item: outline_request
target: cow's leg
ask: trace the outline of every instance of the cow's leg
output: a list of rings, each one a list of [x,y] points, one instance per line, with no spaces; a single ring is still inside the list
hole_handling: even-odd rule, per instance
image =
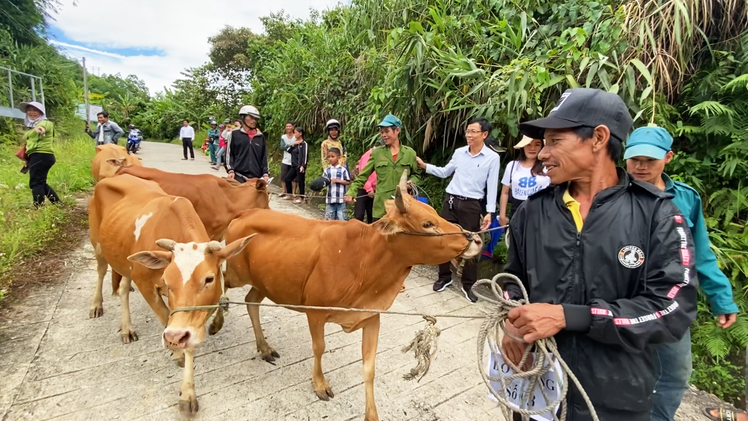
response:
[[[312,379],[315,392],[320,399],[326,401],[335,396],[324,375],[321,366],[322,356],[325,350],[324,330],[325,328],[325,317],[307,313],[308,322],[311,335],[314,355],[314,363]]]
[[[98,275],[95,290],[95,294],[93,298],[89,315],[90,318],[95,318],[102,317],[104,313],[102,292],[103,286],[103,280],[106,274],[108,268],[108,264],[104,258],[99,252],[95,252],[95,256],[97,261],[97,267]]]
[[[112,272],[112,295],[115,296],[119,295],[119,286],[121,282],[123,276],[115,271],[113,269]],[[129,288],[130,293],[135,291],[131,284]]]
[[[184,349],[185,362],[179,403],[178,406],[179,410],[182,415],[189,416],[196,414],[199,409],[198,403],[196,398],[194,378],[194,348]]]
[[[119,295],[119,289],[123,276],[112,269],[112,275],[111,279],[112,283],[112,295],[115,296]]]
[[[363,326],[362,341],[363,374],[366,397],[365,421],[379,421],[374,394],[375,362],[378,342],[378,338],[380,327],[380,318],[378,314]]]
[[[261,327],[260,321],[259,310],[258,306],[247,305],[248,314],[251,320],[256,340],[257,348],[263,359],[268,362],[273,362],[275,359],[280,357],[279,353],[274,350],[267,342]],[[245,297],[245,301],[249,303],[259,303],[266,297],[255,288],[251,288],[249,292]]]
[[[127,344],[138,340],[138,336],[133,326],[132,326],[130,309],[129,304],[129,295],[131,280],[129,277],[123,277],[119,287],[119,294],[121,301],[122,316],[120,333],[123,344]]]
[[[152,280],[146,279],[141,284],[136,277],[135,282],[141,294],[152,309],[161,323],[163,327],[166,327],[169,319],[170,311],[166,304],[164,302],[160,294],[155,285],[157,285],[158,279],[154,279]],[[122,291],[120,288],[120,294]]]
[[[218,333],[222,329],[224,322],[224,313],[222,308],[218,308],[214,317],[209,327],[208,332],[210,335],[214,335]]]

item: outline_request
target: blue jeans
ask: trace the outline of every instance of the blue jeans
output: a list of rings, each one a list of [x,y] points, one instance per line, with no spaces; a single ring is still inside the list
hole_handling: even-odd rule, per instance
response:
[[[346,211],[346,203],[327,203],[326,206],[325,216],[325,220],[339,220],[346,221],[345,209]]]
[[[222,158],[226,150],[226,148],[224,147],[220,147],[217,152],[216,155],[215,165],[220,166],[222,162]]]
[[[655,368],[655,389],[652,400],[653,404],[651,415],[651,421],[673,421],[677,410],[689,385],[689,380],[692,369],[691,340],[690,331],[687,331],[681,341],[662,345],[656,349]]]

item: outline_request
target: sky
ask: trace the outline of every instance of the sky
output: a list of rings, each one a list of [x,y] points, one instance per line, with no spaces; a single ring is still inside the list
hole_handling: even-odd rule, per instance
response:
[[[124,77],[132,73],[145,81],[152,95],[171,85],[185,68],[199,66],[208,61],[209,46],[207,38],[218,33],[224,26],[247,27],[256,33],[261,33],[263,28],[259,18],[283,10],[293,18],[308,18],[310,9],[328,10],[344,0],[275,0],[269,1],[207,0],[76,0],[77,5],[73,5],[73,0],[62,0],[59,12],[50,26],[51,40],[63,54],[79,60],[84,56],[89,73],[100,74],[120,74]]]

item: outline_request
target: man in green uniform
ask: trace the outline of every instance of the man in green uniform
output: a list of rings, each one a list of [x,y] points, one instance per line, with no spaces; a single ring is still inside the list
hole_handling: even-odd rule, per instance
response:
[[[701,289],[710,301],[712,313],[717,317],[717,325],[726,329],[735,322],[739,309],[733,300],[732,287],[730,282],[720,269],[715,255],[712,250],[703,214],[702,201],[697,191],[687,184],[672,180],[664,171],[665,166],[675,157],[672,148],[673,138],[663,127],[643,127],[634,131],[628,138],[624,157],[626,160],[628,172],[637,180],[651,183],[659,189],[673,196],[672,201],[682,213],[694,239],[696,270]],[[653,404],[651,416],[651,421],[664,421],[673,420],[687,388],[692,369],[691,337],[688,330],[683,337],[680,341],[660,345],[656,350],[657,356],[654,361],[656,378],[655,389],[652,399]]]
[[[416,152],[411,148],[400,143],[399,135],[402,122],[392,114],[388,114],[379,124],[380,132],[385,145],[374,149],[368,162],[349,187],[345,197],[345,203],[351,203],[356,194],[363,186],[373,172],[377,173],[377,186],[373,206],[373,220],[377,222],[385,213],[385,201],[393,197],[403,171],[408,171],[409,179],[408,183],[409,188],[419,181],[419,170],[416,160]]]

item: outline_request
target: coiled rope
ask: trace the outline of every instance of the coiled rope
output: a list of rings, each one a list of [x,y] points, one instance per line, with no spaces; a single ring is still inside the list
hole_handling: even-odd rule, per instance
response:
[[[488,375],[483,353],[487,344],[492,353],[502,353],[500,345],[500,332],[520,342],[524,342],[522,338],[517,337],[506,331],[506,323],[509,312],[513,309],[529,303],[528,294],[522,282],[516,276],[506,273],[499,273],[490,280],[484,279],[477,281],[473,288],[474,295],[494,305],[494,311],[486,317],[479,331],[477,342],[478,365],[482,377],[491,394],[503,407],[507,420],[511,420],[511,411],[520,414],[523,420],[529,420],[530,416],[551,413],[555,421],[562,421],[566,419],[568,406],[565,401],[570,380],[575,384],[590,411],[593,420],[600,421],[587,394],[576,377],[561,357],[554,337],[538,340],[526,348],[521,360],[516,366],[507,358],[503,359],[513,371],[511,375],[495,377]],[[527,409],[528,403],[532,401],[536,386],[542,386],[541,378],[553,368],[554,358],[559,364],[563,372],[555,374],[561,377],[561,392],[556,399],[550,399],[544,387],[538,387],[547,405],[541,408]],[[523,298],[517,301],[506,298],[498,281],[503,278],[510,280],[517,284],[522,290]],[[518,408],[512,402],[509,396],[509,385],[516,379],[524,379],[527,386],[521,392],[521,402],[526,408]],[[479,285],[486,285],[493,294],[487,296],[474,288]],[[519,367],[525,367],[533,348],[535,352],[530,368],[522,372]],[[500,382],[501,389],[497,390],[491,386],[491,382]],[[554,412],[559,403],[561,407],[560,416]]]

